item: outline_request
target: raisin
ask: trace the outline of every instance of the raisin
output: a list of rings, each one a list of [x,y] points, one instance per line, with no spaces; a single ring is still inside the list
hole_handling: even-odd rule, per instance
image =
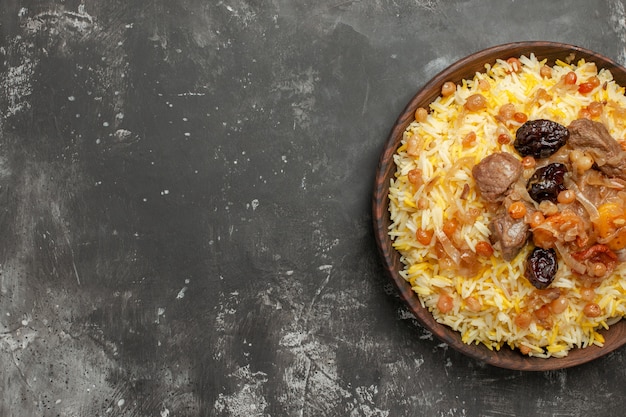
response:
[[[524,275],[533,286],[538,289],[545,289],[552,283],[558,269],[558,264],[555,249],[546,249],[535,247],[528,257],[527,257]]]
[[[526,122],[517,129],[514,146],[521,156],[532,156],[535,158],[546,158],[553,154],[565,144],[569,137],[569,130],[564,126],[556,122],[545,119],[538,119]]]
[[[539,203],[544,200],[548,200],[554,203],[558,202],[558,196],[560,192],[566,190],[564,183],[564,176],[567,171],[565,165],[558,163],[552,163],[536,170],[527,183],[527,189],[530,196],[533,200]]]

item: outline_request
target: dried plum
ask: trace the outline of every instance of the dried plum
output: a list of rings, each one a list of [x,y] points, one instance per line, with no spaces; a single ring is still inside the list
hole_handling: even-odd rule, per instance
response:
[[[566,189],[564,182],[564,176],[567,171],[566,165],[559,163],[552,163],[536,170],[527,183],[527,191],[532,199],[539,203],[542,201],[547,200],[557,204],[558,194]]]
[[[558,264],[555,249],[545,249],[536,247],[527,257],[524,275],[533,286],[538,289],[545,289],[552,283],[558,269]]]
[[[522,156],[532,156],[535,158],[546,158],[553,154],[565,144],[569,137],[569,130],[564,126],[551,120],[543,119],[539,119],[526,122],[517,129],[514,147]]]

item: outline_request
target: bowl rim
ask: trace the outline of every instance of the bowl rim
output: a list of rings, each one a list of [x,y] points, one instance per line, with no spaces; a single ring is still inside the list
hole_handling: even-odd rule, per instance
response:
[[[456,61],[441,71],[417,90],[396,120],[389,132],[378,162],[372,198],[372,218],[376,243],[386,274],[392,281],[402,300],[423,327],[431,332],[439,339],[458,351],[472,358],[500,368],[528,371],[542,371],[562,369],[580,365],[608,354],[626,344],[626,319],[613,324],[607,332],[599,331],[608,337],[612,335],[616,338],[602,347],[593,345],[582,348],[573,348],[565,358],[547,358],[529,357],[506,347],[498,351],[491,350],[481,344],[467,344],[462,341],[459,332],[436,321],[431,313],[421,305],[418,296],[399,273],[400,267],[399,254],[391,245],[391,239],[388,234],[389,217],[388,206],[389,180],[395,171],[393,156],[399,146],[402,133],[414,119],[414,113],[417,108],[428,104],[440,95],[440,86],[446,81],[458,82],[462,79],[472,77],[476,71],[483,71],[485,64],[495,62],[496,58],[505,59],[533,53],[540,59],[546,56],[557,55],[563,58],[574,52],[576,61],[582,58],[598,63],[598,67],[610,70],[615,80],[622,86],[626,86],[626,69],[611,59],[588,49],[571,44],[547,41],[521,41],[496,45],[470,54]],[[450,78],[453,74],[458,78]]]

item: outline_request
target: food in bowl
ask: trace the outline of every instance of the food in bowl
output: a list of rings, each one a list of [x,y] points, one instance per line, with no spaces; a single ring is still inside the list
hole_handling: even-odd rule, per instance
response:
[[[436,320],[459,332],[465,344],[482,344],[493,351],[508,346],[532,357],[565,357],[572,348],[604,344],[601,332],[626,314],[626,170],[626,100],[623,87],[617,84],[609,71],[583,60],[556,61],[552,66],[530,54],[485,65],[485,70],[459,83],[444,82],[440,96],[426,108],[418,108],[393,158],[397,168],[389,188],[390,236],[404,266],[400,273]]]

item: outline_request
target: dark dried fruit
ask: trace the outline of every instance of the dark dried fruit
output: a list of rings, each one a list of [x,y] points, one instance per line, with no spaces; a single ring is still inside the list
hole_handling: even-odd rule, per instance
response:
[[[537,159],[542,158],[546,158],[553,154],[565,144],[569,137],[569,132],[566,127],[556,122],[544,119],[538,119],[536,120],[528,121],[518,128],[514,144],[515,149],[523,156],[532,156]]]
[[[527,258],[524,275],[533,286],[538,289],[545,289],[552,283],[558,269],[558,264],[555,249],[545,249],[536,247]]]
[[[532,177],[529,180],[527,184],[527,189],[529,194],[532,199],[539,203],[542,201],[547,200],[557,204],[558,194],[566,189],[564,182],[564,176],[567,171],[565,165],[558,163],[552,163],[536,170]]]

